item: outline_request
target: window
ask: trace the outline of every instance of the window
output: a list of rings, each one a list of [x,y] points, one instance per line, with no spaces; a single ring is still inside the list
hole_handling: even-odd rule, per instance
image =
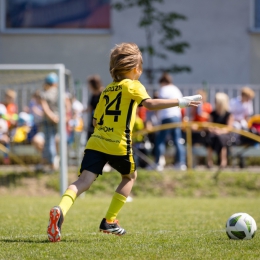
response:
[[[48,32],[52,31],[81,32],[106,31],[110,29],[110,0],[5,0],[3,3],[4,16],[3,23],[4,23],[3,30],[8,32]]]
[[[260,28],[260,2],[259,0],[255,0],[255,4],[254,17],[254,27],[256,28]]]
[[[256,32],[260,32],[260,0],[251,0],[251,25],[250,27],[251,31]]]

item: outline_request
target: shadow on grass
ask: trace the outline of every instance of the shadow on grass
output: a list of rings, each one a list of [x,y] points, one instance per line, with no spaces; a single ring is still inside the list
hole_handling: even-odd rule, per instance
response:
[[[15,239],[0,239],[0,242],[9,243],[28,243],[37,244],[52,243],[46,239],[37,240],[27,239],[22,239],[19,238]]]
[[[18,238],[6,239],[2,238],[1,240],[0,238],[0,244],[1,242],[6,243],[24,243],[41,244],[54,244],[59,243],[57,244],[68,243],[81,243],[83,242],[94,243],[96,242],[92,240],[94,239],[86,239],[82,238],[80,239],[74,238],[76,239],[71,239],[65,238],[58,242],[51,242],[47,239],[35,239],[35,240],[28,238]],[[100,237],[96,239],[100,242],[102,242],[102,240],[107,241],[107,239]]]

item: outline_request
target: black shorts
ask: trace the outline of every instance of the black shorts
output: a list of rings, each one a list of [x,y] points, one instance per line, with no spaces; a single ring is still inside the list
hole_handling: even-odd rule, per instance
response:
[[[102,175],[103,168],[107,162],[112,168],[113,168],[119,172],[120,174],[125,175],[132,173],[136,170],[136,166],[133,155],[125,155],[121,156],[117,155],[111,155],[107,154],[94,150],[86,149],[84,152],[84,156],[81,165],[80,172],[81,174],[83,170],[86,170],[94,173],[98,175]]]

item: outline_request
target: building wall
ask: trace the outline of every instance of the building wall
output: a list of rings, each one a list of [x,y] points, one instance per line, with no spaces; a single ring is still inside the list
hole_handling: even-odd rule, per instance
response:
[[[250,82],[249,67],[250,45],[248,29],[249,27],[249,17],[250,13],[248,0],[236,1],[238,0],[217,0],[213,1],[203,0],[164,0],[165,4],[161,10],[168,12],[173,11],[185,15],[188,19],[185,21],[178,21],[175,26],[180,29],[182,33],[181,39],[189,43],[190,47],[184,55],[172,55],[169,59],[174,63],[181,65],[189,65],[192,69],[192,74],[184,73],[175,76],[175,82],[182,83],[200,83],[205,80],[209,83],[225,83],[229,84],[238,83],[244,84]],[[121,13],[116,12],[112,15],[114,28],[113,38],[113,42],[130,41],[137,42],[140,46],[145,44],[144,30],[133,30],[132,27],[138,23],[139,13],[137,9],[130,9]],[[123,21],[125,26],[119,26]],[[158,61],[159,66],[164,62]]]
[[[260,35],[259,33],[257,34],[252,34],[250,38],[251,47],[250,60],[250,82],[253,84],[260,84]]]
[[[66,68],[70,70],[75,79],[78,79],[84,83],[88,75],[97,73],[105,77],[109,77],[108,65],[109,59],[110,39],[110,35],[100,35],[96,36],[84,35],[33,35],[29,34],[25,35],[14,35],[6,34],[0,36],[0,49],[1,53],[0,58],[0,63],[19,64],[46,64],[61,63],[65,64]]]
[[[192,73],[182,73],[174,76],[176,83],[189,84],[199,84],[203,81],[213,84],[235,84],[258,83],[260,62],[254,55],[260,51],[257,36],[252,39],[248,31],[250,10],[248,0],[217,0],[213,1],[203,0],[164,0],[165,4],[161,7],[164,12],[175,11],[185,15],[189,19],[185,21],[180,21],[175,24],[182,32],[181,40],[187,41],[191,47],[182,55],[169,55],[168,61],[157,60],[156,65],[168,64],[189,65],[192,69]],[[39,64],[46,63],[63,63],[73,73],[74,77],[84,83],[87,76],[94,73],[101,74],[104,84],[108,84],[111,80],[108,67],[110,49],[117,43],[125,41],[134,41],[140,46],[145,45],[145,33],[137,26],[141,11],[137,9],[130,9],[120,12],[112,10],[112,27],[111,34],[93,35],[83,34],[79,35],[53,34],[0,34],[0,63],[35,63]],[[143,82],[146,78],[142,77]]]

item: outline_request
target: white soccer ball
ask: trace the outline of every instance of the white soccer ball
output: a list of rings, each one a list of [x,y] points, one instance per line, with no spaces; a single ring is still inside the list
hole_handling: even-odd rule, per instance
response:
[[[226,233],[229,238],[239,240],[237,239],[245,240],[252,239],[255,235],[257,228],[256,222],[255,221],[253,217],[246,213],[236,213],[229,217],[229,218],[226,223]]]

